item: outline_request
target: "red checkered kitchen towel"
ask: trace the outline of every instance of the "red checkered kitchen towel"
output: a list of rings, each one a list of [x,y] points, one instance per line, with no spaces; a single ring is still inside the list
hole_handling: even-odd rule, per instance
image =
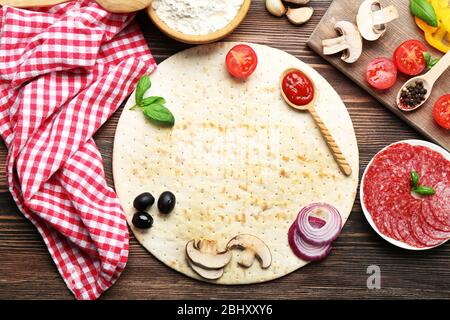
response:
[[[42,10],[34,11],[4,7],[0,8],[0,132],[9,150],[7,162],[7,174],[10,191],[23,214],[34,224],[42,236],[62,277],[77,299],[96,299],[117,280],[126,265],[128,254],[128,231],[124,214],[116,195],[106,184],[101,156],[92,138],[94,134],[132,91],[138,79],[155,68],[155,63],[144,39],[133,19],[133,15],[111,14],[92,1],[83,0],[70,2]]]

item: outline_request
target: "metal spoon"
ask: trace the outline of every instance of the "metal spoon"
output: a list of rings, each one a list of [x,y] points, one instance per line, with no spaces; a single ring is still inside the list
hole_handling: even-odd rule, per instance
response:
[[[346,176],[350,176],[352,172],[352,169],[345,157],[326,126],[318,114],[315,109],[315,104],[318,96],[318,92],[314,83],[312,79],[309,79],[313,85],[314,91],[314,95],[313,100],[309,103],[305,105],[297,105],[291,102],[286,96],[283,90],[282,85],[283,80],[285,76],[289,73],[293,71],[301,71],[295,68],[291,68],[284,71],[281,77],[280,82],[281,94],[286,103],[293,108],[298,110],[307,111],[311,114],[328,146],[333,155],[334,158],[340,169]]]
[[[145,8],[149,6],[152,0],[95,0],[100,5],[106,10],[113,13],[128,13],[138,11]],[[41,7],[50,6],[70,1],[68,0],[0,0],[0,5],[8,5],[14,7],[20,8]]]
[[[416,109],[423,105],[428,98],[430,97],[434,84],[438,79],[447,69],[450,65],[450,50],[440,59],[436,65],[431,68],[428,72],[422,75],[417,76],[410,79],[405,83],[399,91],[397,95],[396,101],[398,108],[404,111],[411,111]],[[425,95],[425,99],[418,104],[412,107],[407,106],[403,106],[400,101],[401,92],[407,88],[410,85],[417,82],[417,81],[421,81],[423,84],[423,86],[427,91]]]

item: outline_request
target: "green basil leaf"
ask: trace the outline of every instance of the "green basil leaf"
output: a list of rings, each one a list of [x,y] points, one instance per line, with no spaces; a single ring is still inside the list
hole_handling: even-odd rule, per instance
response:
[[[423,52],[424,60],[426,65],[428,66],[431,60],[431,54],[428,52]]]
[[[135,105],[129,109],[131,110],[135,110],[143,108],[148,106],[152,104],[157,104],[164,105],[166,102],[164,98],[162,97],[156,96],[152,96],[142,99],[142,100],[139,105]]]
[[[138,105],[140,105],[143,99],[145,92],[151,87],[151,83],[150,79],[148,75],[144,75],[138,82],[136,89],[136,93],[135,98],[137,106]]]
[[[437,58],[432,58],[428,65],[429,69],[430,68],[434,67],[439,61],[441,59]]]
[[[435,194],[435,190],[431,187],[427,186],[420,186],[415,188],[414,187],[413,191],[421,195],[433,195]]]
[[[152,121],[160,125],[174,126],[175,120],[173,114],[164,106],[160,104],[152,104],[142,108],[142,110],[145,116]]]
[[[410,172],[411,176],[411,184],[415,189],[418,185],[419,181],[419,176],[417,172],[413,170],[413,171]]]
[[[432,58],[431,54],[428,52],[423,52],[424,59],[425,63],[428,68],[431,68],[437,64],[440,59],[438,58]]]
[[[144,107],[148,106],[152,104],[156,104],[163,105],[167,102],[165,100],[163,97],[155,96],[151,96],[146,98],[145,98],[139,103],[140,107]]]
[[[411,0],[410,3],[410,9],[413,15],[423,20],[429,25],[434,27],[438,27],[438,20],[436,14],[432,5],[426,0]]]

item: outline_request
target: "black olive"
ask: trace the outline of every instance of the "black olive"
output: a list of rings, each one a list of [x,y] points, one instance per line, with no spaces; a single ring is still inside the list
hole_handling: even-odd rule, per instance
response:
[[[167,214],[171,212],[174,208],[176,201],[175,195],[169,191],[164,191],[160,196],[157,203],[159,211],[162,213]]]
[[[142,229],[147,229],[151,227],[153,223],[153,219],[150,214],[149,214],[146,212],[136,212],[133,217],[132,222],[135,227]]]
[[[154,204],[155,200],[155,199],[150,193],[146,192],[141,194],[135,198],[133,204],[134,208],[138,210],[139,211],[144,211]]]

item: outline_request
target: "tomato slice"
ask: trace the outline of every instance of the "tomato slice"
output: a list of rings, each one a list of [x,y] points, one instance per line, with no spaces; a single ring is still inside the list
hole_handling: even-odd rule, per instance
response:
[[[256,68],[258,61],[256,53],[250,46],[244,44],[240,44],[233,47],[228,53],[226,57],[226,64],[228,72],[233,76],[240,79],[244,79],[248,77],[253,73]]]
[[[435,104],[433,108],[433,116],[435,120],[442,128],[446,129],[450,129],[450,94],[447,94],[440,97]]]
[[[384,57],[380,57],[373,60],[367,65],[365,74],[367,82],[373,87],[380,90],[390,89],[395,83],[397,78],[397,68],[393,61],[388,58]]]
[[[414,76],[419,74],[425,69],[426,65],[423,53],[429,50],[423,43],[418,40],[407,40],[400,45],[395,51],[393,57],[396,65],[399,71],[405,74]]]

